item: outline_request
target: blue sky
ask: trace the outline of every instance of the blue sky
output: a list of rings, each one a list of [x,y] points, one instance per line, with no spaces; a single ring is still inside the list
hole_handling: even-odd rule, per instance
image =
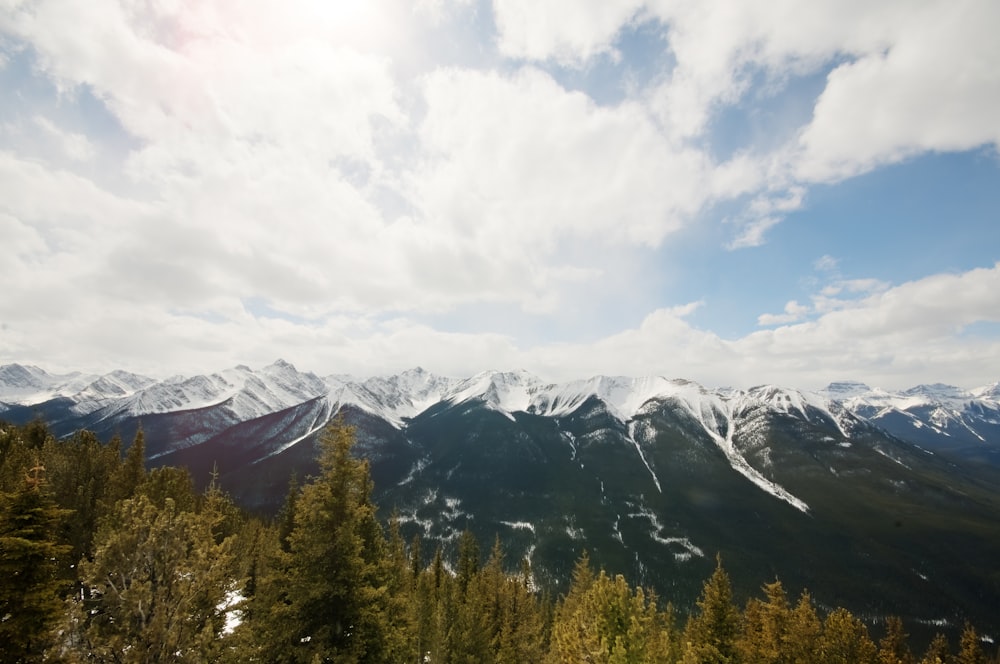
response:
[[[268,363],[279,356],[318,373],[387,374],[417,365],[449,376],[520,367],[552,380],[611,374],[683,376],[711,386],[777,383],[809,388],[848,378],[891,389],[940,380],[969,388],[1000,380],[1000,80],[999,5],[991,0],[847,2],[492,0],[123,3],[113,0],[0,0],[0,236],[5,246],[0,281],[0,362],[28,362],[53,371],[126,369],[158,376]]]

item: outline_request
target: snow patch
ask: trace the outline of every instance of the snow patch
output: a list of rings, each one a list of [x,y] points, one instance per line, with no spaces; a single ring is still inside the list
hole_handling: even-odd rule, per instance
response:
[[[628,423],[628,436],[627,440],[634,446],[639,456],[653,480],[658,491],[662,494],[662,489],[658,478],[648,462],[643,452],[641,447],[636,438],[635,434],[638,423],[634,421]],[[603,492],[603,482],[602,484],[602,494]]]
[[[529,522],[519,521],[512,522],[510,521],[500,521],[501,524],[513,529],[521,529],[530,531],[533,534],[535,534],[535,528],[533,524]]]

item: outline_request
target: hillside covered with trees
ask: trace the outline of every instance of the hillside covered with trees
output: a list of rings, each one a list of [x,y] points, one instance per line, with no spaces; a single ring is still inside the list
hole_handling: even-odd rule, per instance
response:
[[[779,581],[764,582],[759,596],[737,603],[721,559],[690,612],[620,577],[594,569],[582,551],[565,593],[538,587],[527,561],[507,560],[499,538],[486,552],[468,531],[459,538],[454,554],[416,539],[405,542],[394,519],[385,525],[378,519],[367,462],[351,455],[355,433],[341,423],[332,424],[323,438],[319,475],[291,485],[283,511],[276,519],[263,519],[238,509],[214,479],[199,493],[186,470],[167,466],[147,472],[142,431],[125,450],[119,438],[104,445],[88,431],[57,441],[40,421],[22,427],[0,424],[0,662],[249,662],[304,663],[323,662],[674,663],[963,664],[1000,662],[994,647],[983,643],[978,632],[997,625],[966,625],[957,642],[938,635],[926,647],[911,645],[902,621],[891,617],[873,626],[843,609],[822,607],[806,592],[791,597]]]

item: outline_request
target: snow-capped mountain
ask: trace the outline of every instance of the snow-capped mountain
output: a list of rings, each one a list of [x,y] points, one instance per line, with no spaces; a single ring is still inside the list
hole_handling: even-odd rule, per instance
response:
[[[339,414],[357,429],[358,452],[370,460],[378,505],[397,514],[404,533],[450,547],[466,527],[485,542],[500,534],[513,562],[526,556],[540,582],[564,579],[584,546],[598,563],[692,603],[717,551],[746,573],[747,592],[756,592],[762,580],[779,576],[789,589],[803,587],[866,615],[903,612],[912,621],[962,621],[955,606],[987,616],[1000,603],[1000,582],[988,575],[1000,553],[996,516],[1000,510],[1000,385],[967,390],[932,384],[892,393],[855,382],[834,383],[817,392],[764,384],[748,389],[712,389],[685,379],[601,376],[555,384],[523,371],[487,371],[468,378],[443,377],[418,368],[395,375],[360,378],[344,375],[315,376],[280,360],[257,370],[242,365],[212,374],[156,380],[119,371],[101,376],[80,374],[52,375],[35,366],[0,366],[0,419],[22,424],[40,415],[58,437],[86,427],[104,440],[120,433],[126,445],[141,425],[150,464],[185,466],[200,484],[216,473],[224,487],[248,508],[275,512],[286,494],[289,475],[307,477],[316,470],[316,442],[329,421]],[[883,581],[874,597],[861,580],[864,569]]]
[[[943,384],[921,385],[899,392],[890,392],[857,384],[848,390],[841,384],[832,384],[824,394],[832,401],[839,401],[845,408],[896,436],[938,451],[948,450],[976,454],[984,448],[995,448],[1000,445],[1000,391],[997,384],[969,390]]]
[[[332,413],[344,407],[357,407],[403,431],[408,420],[440,404],[477,403],[512,418],[520,411],[558,419],[574,411],[590,399],[600,400],[619,421],[628,422],[649,402],[671,400],[682,405],[710,434],[723,440],[740,414],[757,404],[775,412],[824,417],[842,429],[856,419],[871,423],[898,437],[935,450],[978,453],[981,448],[1000,448],[1000,383],[971,390],[941,384],[923,385],[893,393],[856,382],[835,382],[817,393],[774,386],[759,386],[748,390],[710,389],[687,380],[658,377],[600,376],[553,385],[525,371],[487,371],[465,379],[437,376],[418,367],[396,375],[362,379],[344,375],[319,377],[280,360],[257,371],[243,365],[212,374],[157,380],[120,370],[100,376],[77,373],[53,375],[38,367],[13,364],[0,367],[0,414],[35,412],[54,416],[56,427],[66,433],[80,426],[108,428],[130,419],[209,409],[215,410],[216,429],[268,415],[322,397]],[[181,447],[202,441],[215,430],[198,432],[170,443]]]

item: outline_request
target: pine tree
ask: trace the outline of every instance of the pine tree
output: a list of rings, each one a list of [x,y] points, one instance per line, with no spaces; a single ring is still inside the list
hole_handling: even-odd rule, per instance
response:
[[[713,574],[704,585],[701,597],[697,602],[698,613],[690,618],[684,631],[685,657],[708,664],[725,664],[736,660],[736,643],[739,630],[740,616],[739,612],[732,603],[732,591],[728,575],[722,567],[721,558],[717,558],[717,565]]]
[[[876,661],[880,664],[914,664],[915,660],[910,650],[907,642],[908,636],[905,631],[901,619],[895,616],[890,616],[886,622],[886,634],[880,641]]]
[[[71,547],[58,541],[57,537],[69,511],[60,509],[44,490],[44,467],[34,466],[18,492],[0,494],[0,604],[0,662],[42,662],[45,650],[52,642],[52,630],[62,610],[61,596],[66,584],[60,579],[58,563],[69,551]]]
[[[265,661],[311,663],[314,659],[349,663],[394,661],[404,649],[404,642],[391,614],[389,595],[390,573],[385,540],[370,498],[372,488],[367,463],[350,456],[355,433],[338,420],[323,435],[319,477],[302,488],[295,507],[294,528],[288,538],[289,553],[276,556],[266,597],[274,604],[255,602],[254,619],[257,624],[269,623],[271,627],[260,630],[263,640],[258,643]]]
[[[491,654],[491,642],[495,612],[490,604],[491,598],[480,568],[480,551],[478,542],[472,533],[466,529],[459,540],[456,578],[452,588],[451,597],[445,607],[448,613],[445,652],[445,661],[467,664],[489,661]]]
[[[740,654],[740,661],[746,664],[774,664],[785,661],[785,647],[790,617],[790,611],[786,595],[780,581],[764,585],[763,589],[767,600],[751,599],[744,610],[741,632],[737,642],[737,649]]]
[[[877,650],[875,645],[871,640],[864,624],[845,609],[839,608],[829,614],[823,624],[823,632],[819,642],[819,657],[816,661],[822,664],[873,664],[876,660]]]
[[[65,541],[73,547],[68,559],[74,564],[93,555],[93,538],[99,522],[111,507],[108,503],[107,494],[112,478],[117,471],[121,462],[117,450],[102,445],[95,435],[88,431],[79,431],[68,440],[57,441],[49,440],[42,446],[41,457],[47,470],[47,489],[55,501],[62,507],[73,511],[73,518],[65,520],[63,535]]]
[[[783,647],[784,660],[790,664],[812,664],[818,660],[818,644],[822,628],[821,622],[817,616],[808,592],[803,592],[798,602],[789,615],[788,624]]]
[[[179,510],[173,497],[164,496],[161,505],[141,491],[135,497],[120,501],[114,513],[102,523],[95,541],[94,561],[80,564],[84,583],[95,589],[93,600],[81,603],[77,614],[74,649],[95,662],[202,662],[217,659],[221,645],[219,639],[224,623],[223,607],[232,579],[232,539],[217,540],[220,514],[209,506],[200,513]]]
[[[574,580],[567,595],[556,610],[547,662],[554,663],[594,662],[604,664],[618,664],[674,662],[678,655],[677,640],[671,613],[662,613],[657,610],[655,595],[648,598],[642,589],[633,590],[621,575],[611,578],[602,571],[595,577],[585,556],[578,562],[574,572]]]
[[[478,571],[480,564],[480,551],[478,542],[471,531],[465,530],[459,538],[456,578],[460,592],[464,593],[471,580]]]
[[[112,479],[108,494],[108,499],[112,506],[117,502],[131,497],[146,478],[145,457],[145,444],[144,433],[140,425],[131,445],[126,452],[123,462]],[[120,446],[121,440],[116,436]]]
[[[286,552],[290,551],[290,543],[289,539],[295,527],[295,519],[297,503],[299,497],[300,489],[298,482],[297,475],[293,472],[289,481],[289,486],[285,502],[278,516],[278,532],[279,542],[282,550]]]
[[[959,644],[959,650],[955,657],[950,661],[954,664],[986,664],[986,657],[981,645],[978,633],[970,623],[966,623],[961,634]]]
[[[920,660],[920,664],[946,664],[949,656],[949,646],[947,638],[942,633],[937,633],[931,641],[922,659]]]

